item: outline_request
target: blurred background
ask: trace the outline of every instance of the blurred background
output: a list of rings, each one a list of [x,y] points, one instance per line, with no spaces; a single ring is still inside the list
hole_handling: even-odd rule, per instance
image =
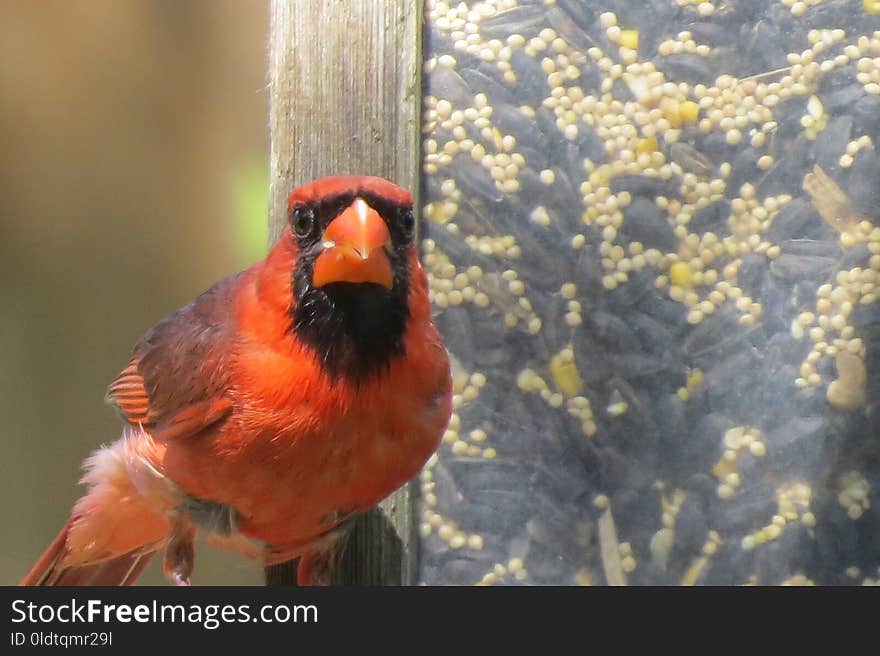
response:
[[[83,457],[96,447],[117,438],[121,424],[114,410],[102,402],[106,386],[127,362],[134,343],[154,323],[194,298],[217,280],[250,264],[265,253],[268,162],[266,68],[267,2],[234,0],[85,0],[80,2],[0,0],[0,348],[0,513],[7,537],[0,553],[0,584],[16,584],[62,525],[81,488],[76,485]],[[240,556],[201,549],[196,559],[195,583],[259,584],[262,572]],[[165,583],[155,561],[142,583]]]

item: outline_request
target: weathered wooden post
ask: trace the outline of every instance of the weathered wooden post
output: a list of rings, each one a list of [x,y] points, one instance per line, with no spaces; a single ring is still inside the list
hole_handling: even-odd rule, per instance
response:
[[[269,61],[271,164],[269,236],[273,242],[286,224],[286,197],[295,186],[321,176],[333,174],[365,174],[383,176],[412,191],[418,197],[421,42],[421,0],[272,0]],[[407,486],[385,501],[379,509],[358,521],[338,570],[338,584],[411,584],[415,582],[414,518],[411,486]],[[289,563],[266,569],[267,584],[289,584],[295,582],[295,570]]]

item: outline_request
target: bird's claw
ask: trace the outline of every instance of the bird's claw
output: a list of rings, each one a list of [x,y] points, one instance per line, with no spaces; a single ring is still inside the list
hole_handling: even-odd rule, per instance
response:
[[[183,520],[177,520],[173,524],[170,538],[166,546],[163,565],[164,572],[169,581],[176,586],[189,586],[191,576],[194,566],[194,542],[195,532],[191,525]]]
[[[190,582],[189,577],[179,572],[172,572],[170,577],[172,583],[176,586],[191,586]]]

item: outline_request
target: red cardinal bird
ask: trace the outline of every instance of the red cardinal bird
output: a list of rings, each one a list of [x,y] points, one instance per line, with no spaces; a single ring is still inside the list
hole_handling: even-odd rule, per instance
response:
[[[193,541],[196,534],[272,564],[300,556],[298,580],[301,584],[329,584],[334,543],[343,535],[352,518],[369,509],[416,474],[439,444],[451,412],[451,380],[448,356],[430,316],[426,276],[417,258],[411,194],[387,181],[373,177],[329,177],[298,188],[288,197],[289,226],[265,260],[216,284],[190,304],[156,325],[137,343],[131,360],[107,391],[126,423],[119,440],[94,452],[84,463],[87,493],[78,500],[64,528],[22,581],[23,585],[131,585],[154,553],[165,548],[164,571],[172,583],[188,584],[193,566]]]

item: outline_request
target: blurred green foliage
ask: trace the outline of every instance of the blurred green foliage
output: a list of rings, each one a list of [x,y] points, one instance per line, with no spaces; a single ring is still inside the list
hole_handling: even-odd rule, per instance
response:
[[[76,485],[84,456],[119,437],[121,424],[117,414],[102,402],[105,387],[128,361],[134,344],[149,327],[187,303],[218,280],[263,258],[267,249],[267,96],[265,48],[270,13],[266,0],[194,2],[167,0],[90,1],[42,0],[38,2],[0,2],[0,138],[5,162],[0,168],[0,417],[0,512],[8,526],[0,556],[0,584],[16,583],[57,533],[84,487]],[[196,584],[260,584],[263,571],[243,556],[198,544]],[[156,558],[142,582],[162,584],[161,558]]]
[[[265,256],[268,239],[268,204],[269,170],[265,158],[257,158],[235,171],[233,181],[234,207],[232,234],[235,244],[233,255],[242,267],[249,265]]]

